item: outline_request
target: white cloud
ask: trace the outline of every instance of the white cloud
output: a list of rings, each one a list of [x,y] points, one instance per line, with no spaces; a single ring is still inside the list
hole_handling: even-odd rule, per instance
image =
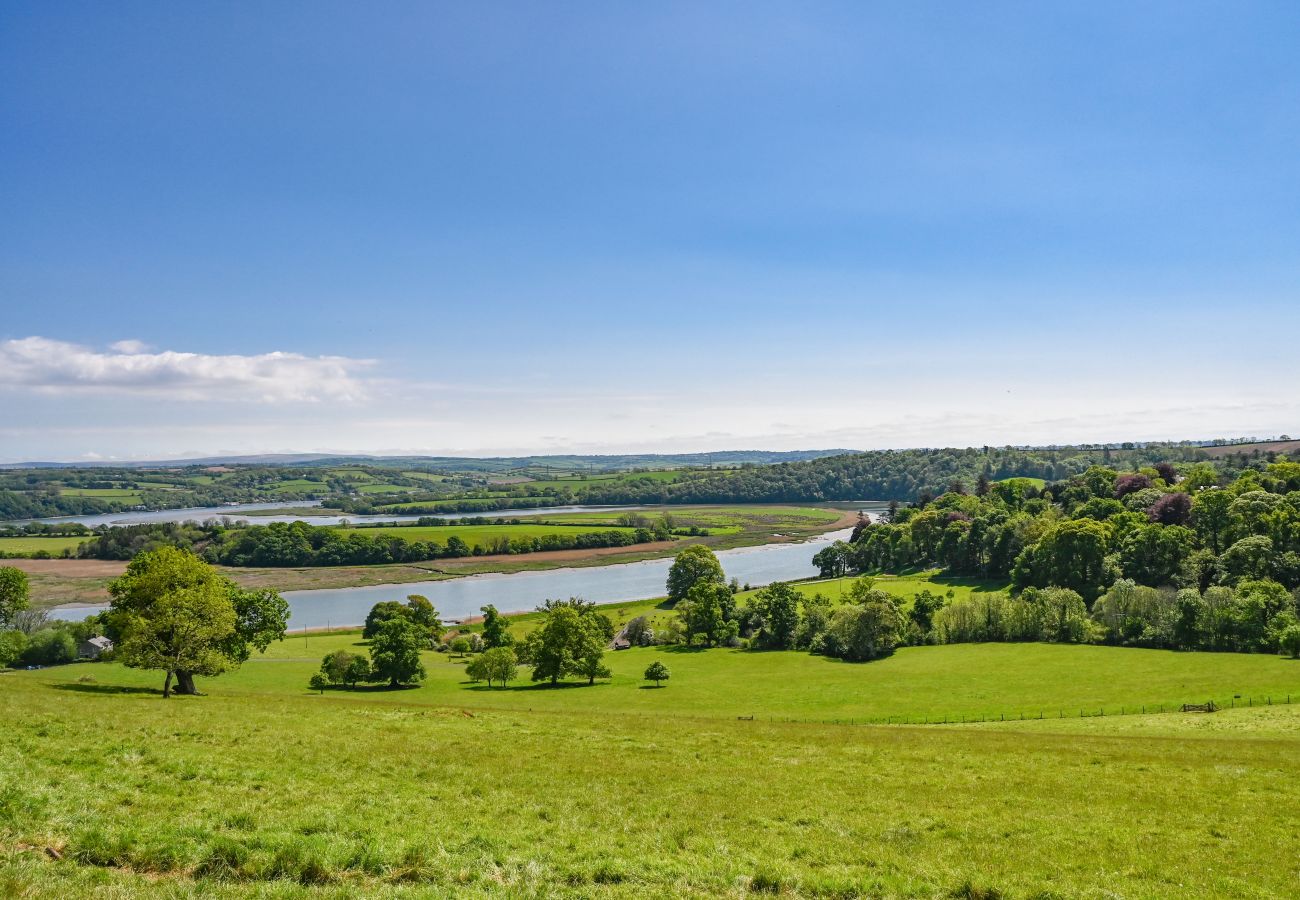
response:
[[[123,354],[140,354],[152,349],[152,347],[144,342],[136,339],[125,339],[110,344],[110,349]]]
[[[361,400],[366,394],[366,384],[357,374],[369,361],[337,356],[310,357],[280,351],[256,355],[213,355],[173,351],[149,352],[140,341],[118,341],[108,352],[39,336],[0,342],[0,387],[57,394],[88,393],[140,394],[188,399],[271,403]]]

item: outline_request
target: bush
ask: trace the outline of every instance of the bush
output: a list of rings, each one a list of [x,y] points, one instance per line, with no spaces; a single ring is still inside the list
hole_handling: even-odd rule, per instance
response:
[[[22,661],[29,665],[58,665],[72,662],[77,659],[77,648],[72,636],[66,631],[60,629],[46,628],[33,635],[22,657]]]
[[[902,629],[902,618],[894,599],[885,595],[881,597],[870,597],[864,603],[847,605],[838,608],[831,615],[829,626],[825,634],[823,652],[829,655],[852,661],[866,661],[889,655],[898,645]]]
[[[1293,659],[1300,659],[1300,625],[1291,625],[1281,632],[1279,636],[1279,651]]]
[[[0,668],[14,666],[21,658],[28,645],[28,638],[23,632],[15,630],[0,632]]]

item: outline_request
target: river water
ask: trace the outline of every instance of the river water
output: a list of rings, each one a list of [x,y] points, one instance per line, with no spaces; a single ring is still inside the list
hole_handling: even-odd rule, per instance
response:
[[[403,600],[409,593],[427,596],[444,619],[458,619],[479,614],[480,608],[491,603],[504,613],[532,610],[545,600],[578,597],[599,603],[629,601],[663,596],[671,558],[630,563],[503,574],[476,575],[446,580],[389,585],[282,592],[291,609],[290,628],[294,630],[362,624],[369,609],[381,600]],[[852,529],[842,529],[803,542],[775,544],[721,551],[717,554],[727,577],[755,586],[818,575],[811,561],[814,554],[834,541],[846,539]],[[54,609],[53,616],[78,620],[102,608],[82,608]],[[857,504],[876,516],[886,504]]]
[[[343,523],[377,523],[410,522],[423,518],[448,519],[479,517],[491,519],[579,512],[606,512],[640,508],[625,506],[558,506],[527,509],[508,509],[483,512],[463,512],[428,514],[383,514],[373,515],[327,514],[274,514],[266,511],[282,509],[295,509],[318,506],[320,501],[300,501],[235,504],[225,506],[126,512],[4,521],[2,525],[23,525],[33,521],[48,523],[80,523],[92,528],[104,525],[115,526],[171,522],[204,522],[223,519],[257,525],[284,522],[302,521],[312,525],[337,525]]]

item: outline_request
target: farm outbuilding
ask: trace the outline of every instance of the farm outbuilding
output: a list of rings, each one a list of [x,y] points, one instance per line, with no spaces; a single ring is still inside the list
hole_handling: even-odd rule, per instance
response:
[[[78,654],[80,659],[96,659],[104,653],[111,651],[114,646],[113,641],[105,637],[97,636],[81,642],[78,648]]]

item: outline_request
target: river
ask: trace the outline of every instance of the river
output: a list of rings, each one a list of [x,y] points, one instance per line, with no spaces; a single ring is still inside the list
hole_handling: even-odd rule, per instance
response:
[[[301,500],[240,504],[212,507],[130,511],[125,512],[3,521],[0,525],[21,526],[33,521],[52,524],[79,523],[91,528],[102,526],[122,526],[140,524],[174,522],[203,522],[223,519],[257,525],[301,521],[314,525],[330,526],[344,523],[381,523],[412,522],[422,518],[449,519],[480,517],[490,519],[581,512],[605,512],[641,508],[630,506],[558,506],[527,509],[509,509],[475,512],[358,515],[352,514],[277,514],[267,512],[279,509],[297,509],[319,505],[321,501]]]
[[[528,611],[549,599],[579,597],[600,603],[646,599],[663,595],[671,557],[632,563],[503,574],[484,574],[445,580],[402,584],[282,592],[291,609],[291,630],[357,625],[362,624],[369,609],[380,600],[403,600],[409,593],[427,596],[445,620],[478,615],[481,607],[491,603],[504,612]],[[717,552],[726,576],[757,587],[771,582],[806,578],[819,573],[810,560],[816,552],[836,540],[846,539],[852,529],[842,529],[802,542],[772,544]],[[82,607],[53,610],[55,617],[78,620],[103,608]],[[886,504],[861,504],[869,513],[877,514]]]

